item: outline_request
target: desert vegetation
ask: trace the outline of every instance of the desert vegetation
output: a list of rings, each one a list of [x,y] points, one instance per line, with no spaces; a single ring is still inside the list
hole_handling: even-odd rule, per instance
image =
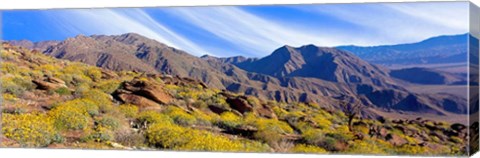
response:
[[[251,152],[314,153],[355,153],[384,155],[399,154],[438,155],[466,155],[467,126],[459,124],[453,124],[418,118],[413,120],[363,117],[359,113],[361,105],[344,102],[338,104],[343,109],[327,108],[332,106],[322,105],[318,103],[280,102],[253,97],[208,87],[196,80],[174,76],[125,71],[111,71],[80,63],[55,59],[34,51],[11,46],[5,43],[1,52],[1,79],[3,103],[2,108],[2,139],[1,146],[16,147],[114,149],[147,150],[169,150]]]

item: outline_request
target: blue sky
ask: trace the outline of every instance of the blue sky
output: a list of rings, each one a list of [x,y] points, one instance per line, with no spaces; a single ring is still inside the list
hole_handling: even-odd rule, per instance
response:
[[[208,54],[222,57],[240,55],[251,57],[260,57],[268,55],[275,49],[284,45],[299,46],[309,44],[321,46],[356,45],[367,46],[416,42],[431,37],[441,35],[463,34],[468,32],[468,2],[434,2],[430,3],[391,3],[345,4],[301,5],[257,6],[184,7],[96,9],[23,10],[19,11],[2,11],[2,23],[3,39],[8,40],[18,40],[25,39],[34,41],[49,40],[61,40],[81,34],[86,35],[100,34],[115,35],[131,32],[137,33],[174,47],[181,49],[198,56]]]

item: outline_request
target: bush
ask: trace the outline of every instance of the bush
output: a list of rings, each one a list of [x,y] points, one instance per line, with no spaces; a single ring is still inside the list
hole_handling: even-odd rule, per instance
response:
[[[137,147],[142,146],[144,146],[145,140],[145,138],[143,134],[135,132],[129,129],[121,129],[114,131],[115,141],[125,146],[133,147],[133,146]]]
[[[178,150],[199,151],[266,151],[267,147],[257,142],[235,140],[231,140],[227,137],[219,135],[216,135],[206,131],[184,128],[180,126],[172,124],[154,124],[146,131],[147,139],[148,143],[157,147],[168,149]]]
[[[115,118],[111,116],[104,116],[99,120],[97,122],[97,126],[103,127],[111,130],[115,130],[119,128],[120,126],[120,125],[119,121]]]
[[[69,101],[59,105],[47,113],[53,118],[55,126],[58,129],[63,130],[67,129],[74,130],[84,130],[88,128],[92,121],[90,116],[98,115],[98,109],[91,101],[83,99],[78,99]]]
[[[139,110],[137,106],[129,104],[123,104],[118,107],[120,112],[126,116],[124,117],[131,118],[135,118],[138,114]]]
[[[43,114],[23,114],[17,115],[7,114],[3,114],[2,119],[2,132],[5,137],[12,139],[16,141],[25,147],[44,147],[54,142],[61,142],[62,140],[61,136],[57,132],[54,127],[54,121],[50,118]]]
[[[65,87],[62,87],[57,89],[56,88],[55,93],[62,95],[71,95],[71,93],[69,89]]]
[[[243,122],[241,117],[231,112],[225,112],[221,114],[219,120],[216,120],[214,124],[221,128],[227,129],[231,129],[236,127],[242,124],[242,122]]]
[[[146,112],[142,112],[137,116],[137,120],[138,122],[144,124],[142,123],[152,124],[156,123],[167,124],[172,124],[173,122],[173,120],[168,116],[164,114],[161,114],[155,111],[144,111]]]
[[[317,144],[323,140],[324,136],[321,130],[313,128],[309,128],[303,131],[302,132],[302,136],[305,141],[310,144]]]
[[[113,93],[116,89],[118,89],[121,83],[121,81],[113,80],[106,80],[108,81],[103,81],[99,83],[98,83],[96,87],[105,93],[109,94]]]
[[[196,123],[196,118],[193,116],[187,113],[183,110],[177,107],[171,106],[169,106],[167,110],[166,108],[166,114],[172,118],[176,124],[178,124],[184,126],[188,126],[192,125]]]
[[[316,146],[307,145],[303,144],[298,144],[300,145],[296,145],[291,151],[297,153],[319,153],[321,154],[326,153],[328,152],[324,149]]]
[[[98,126],[94,132],[86,137],[85,139],[84,137],[84,141],[90,141],[92,140],[98,142],[106,142],[114,139],[114,134],[111,130],[106,127]]]
[[[111,111],[113,108],[113,106],[111,100],[111,96],[97,89],[93,89],[83,93],[82,96],[83,98],[88,99],[94,102],[99,108],[99,109],[102,113],[106,113]]]

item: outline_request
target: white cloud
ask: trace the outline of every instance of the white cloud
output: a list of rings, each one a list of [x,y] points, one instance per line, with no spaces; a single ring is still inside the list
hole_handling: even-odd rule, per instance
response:
[[[315,35],[310,32],[303,30],[298,30],[283,26],[256,16],[235,7],[212,7],[208,8],[181,8],[168,10],[168,13],[175,15],[180,18],[221,38],[241,48],[249,53],[259,56],[267,55],[277,48],[286,45],[299,46],[312,43],[337,43],[334,38],[325,38],[321,36]]]
[[[433,3],[388,3],[380,4],[376,3],[368,4],[326,5],[321,5],[317,7],[311,7],[305,8],[295,7],[298,9],[314,13],[331,16],[346,22],[359,26],[368,31],[363,35],[361,31],[351,35],[353,37],[359,34],[364,38],[363,42],[357,43],[354,42],[350,44],[371,45],[392,44],[410,42],[414,42],[434,36],[449,34],[459,34],[468,32],[468,3],[464,2],[440,2]]]
[[[139,9],[116,9],[112,10],[108,9],[79,9],[77,10],[68,10],[56,12],[47,12],[58,27],[67,34],[97,34],[116,35],[125,33],[134,32],[156,40],[170,46],[185,50],[195,55],[208,53],[187,39],[169,29],[160,23],[156,21],[143,11]]]

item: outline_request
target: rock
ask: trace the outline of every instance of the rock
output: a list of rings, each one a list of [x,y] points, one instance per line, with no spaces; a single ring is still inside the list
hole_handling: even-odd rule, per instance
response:
[[[48,77],[47,80],[48,82],[56,84],[65,85],[66,85],[65,81],[62,80],[58,78],[52,77]]]
[[[236,110],[241,113],[243,114],[244,113],[253,111],[253,106],[249,104],[245,97],[241,96],[237,97],[235,97],[227,98],[226,101],[230,106],[232,109]]]
[[[241,126],[239,127],[235,127],[230,129],[226,129],[225,133],[236,135],[240,135],[246,137],[252,137],[258,130],[257,128],[250,126]]]
[[[118,77],[118,75],[113,72],[109,70],[103,69],[101,69],[102,79],[110,79]]]
[[[172,97],[168,94],[163,91],[163,86],[162,86],[151,81],[147,81],[138,79],[135,79],[130,82],[124,82],[123,86],[125,90],[130,91],[134,94],[144,97],[157,102],[161,104],[168,104],[172,99]]]
[[[270,108],[266,105],[261,105],[261,107],[253,109],[256,111],[254,112],[258,114],[258,116],[267,118],[272,119],[278,119],[276,115],[271,108]]]
[[[458,131],[458,132],[463,130],[466,129],[466,126],[462,124],[457,123],[453,123],[455,124],[452,124],[450,128],[456,131]]]
[[[169,103],[173,100],[171,96],[163,90],[163,86],[153,81],[136,79],[131,80],[133,81],[128,82],[124,82],[121,89],[117,89],[113,94],[113,97],[125,103],[133,104],[138,106],[142,108],[152,109],[156,109],[161,108],[160,105]]]
[[[159,104],[153,101],[143,97],[137,95],[126,93],[122,93],[115,96],[121,101],[128,104],[133,104],[139,106],[140,108],[147,109],[156,109],[161,108]]]
[[[61,87],[67,88],[67,86],[65,84],[53,83],[41,80],[33,80],[32,82],[37,85],[37,89],[46,90],[55,90],[59,88],[63,88]]]
[[[400,146],[404,144],[408,143],[406,140],[395,134],[388,134],[385,138],[386,140],[395,146]]]
[[[229,111],[229,110],[223,107],[216,106],[212,105],[209,105],[208,108],[213,112],[217,114],[221,114],[225,112]]]

